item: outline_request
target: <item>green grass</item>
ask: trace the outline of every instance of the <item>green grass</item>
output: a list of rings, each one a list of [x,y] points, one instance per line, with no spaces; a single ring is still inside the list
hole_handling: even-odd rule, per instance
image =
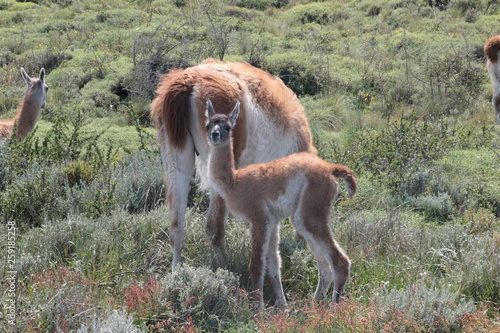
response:
[[[35,2],[0,1],[0,33],[3,39],[0,55],[0,118],[13,116],[25,88],[18,69],[23,66],[32,76],[45,66],[49,88],[47,105],[33,135],[22,142],[0,143],[0,227],[7,236],[9,226],[15,223],[17,329],[24,332],[87,332],[105,330],[147,332],[194,331],[329,332],[457,332],[498,331],[500,296],[500,127],[494,123],[490,83],[482,53],[483,41],[497,33],[500,5],[495,1],[443,1],[444,8],[433,7],[429,1],[329,1],[323,2],[275,0],[215,1],[211,0],[95,1],[40,0]],[[353,200],[346,199],[344,184],[340,182],[341,199],[331,212],[333,234],[352,260],[352,273],[346,289],[346,302],[340,306],[310,302],[318,279],[315,258],[285,220],[281,240],[283,285],[290,305],[285,311],[274,309],[271,285],[265,281],[266,310],[254,315],[247,296],[250,243],[247,223],[230,217],[226,234],[228,271],[215,271],[215,262],[205,232],[206,196],[195,188],[190,195],[182,272],[172,275],[168,212],[163,203],[162,169],[155,132],[147,117],[158,78],[172,67],[193,66],[208,57],[249,62],[281,77],[300,99],[306,111],[320,156],[332,162],[346,164],[355,170],[360,189]],[[10,240],[0,237],[0,258],[7,258]],[[8,261],[1,260],[0,269],[2,279],[9,277]],[[225,35],[214,38],[210,19]],[[221,50],[216,42],[227,37],[227,49]],[[13,326],[0,318],[0,332]],[[8,292],[2,291],[2,304],[10,300]],[[9,310],[2,305],[0,311],[5,319]]]

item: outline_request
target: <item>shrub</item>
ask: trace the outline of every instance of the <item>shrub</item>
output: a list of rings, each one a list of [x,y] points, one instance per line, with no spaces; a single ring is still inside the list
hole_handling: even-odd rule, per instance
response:
[[[61,218],[66,217],[68,210],[58,197],[63,196],[64,191],[63,187],[64,181],[61,171],[54,167],[37,164],[34,164],[13,178],[10,184],[6,186],[4,191],[0,193],[0,205],[2,208],[2,214],[1,218],[3,223],[13,220],[17,221],[19,228],[24,229],[41,226],[44,219]]]
[[[113,333],[120,333],[124,332],[133,333],[140,333],[144,331],[140,329],[134,324],[134,317],[129,316],[126,311],[122,310],[121,311],[113,310],[105,319],[101,319],[97,317],[93,319],[91,324],[85,324],[75,332],[80,333],[104,332]]]
[[[9,162],[9,156],[7,146],[7,140],[0,140],[0,191],[4,191],[5,188],[10,181],[11,173],[11,169],[10,171],[11,166]]]
[[[339,233],[338,241],[349,246],[354,253],[376,253],[386,257],[397,252],[400,255],[409,254],[419,246],[420,237],[426,237],[421,235],[419,231],[411,226],[411,220],[403,212],[395,211],[385,214],[383,212],[372,211],[374,212],[362,212],[351,215],[348,220],[342,224],[342,232]]]
[[[442,10],[446,10],[448,5],[450,1],[451,0],[427,0],[429,6],[438,8],[438,9]]]
[[[251,9],[263,10],[271,6],[275,7],[280,8],[288,4],[288,0],[238,0],[235,5],[237,6],[246,8]]]
[[[108,114],[110,110],[112,110],[119,104],[120,100],[120,96],[119,96],[113,92],[114,86],[118,86],[120,84],[118,82],[114,82],[111,80],[93,80],[83,88],[80,91],[84,100],[90,101],[87,108],[94,110],[98,116],[104,116]]]
[[[67,179],[70,187],[81,184],[81,183],[88,184],[92,182],[95,177],[94,171],[92,167],[88,162],[79,160],[78,161],[72,162],[63,168],[63,172]]]
[[[291,52],[289,53],[269,56],[265,59],[265,63],[263,69],[281,78],[287,86],[291,89],[298,95],[314,95],[320,93],[330,80],[328,72],[320,63],[316,63],[312,57],[302,53],[297,53]]]
[[[112,182],[117,184],[115,196],[117,204],[132,213],[148,211],[157,207],[163,202],[164,196],[164,185],[162,177],[163,172],[161,163],[158,156],[147,154],[144,152],[140,152],[132,155],[119,167],[113,171]]]
[[[222,330],[229,327],[229,323],[242,322],[248,321],[252,316],[249,304],[246,298],[246,292],[239,289],[239,280],[236,275],[222,269],[218,269],[214,272],[206,268],[195,268],[184,265],[178,268],[176,272],[168,275],[161,281],[163,291],[160,301],[163,306],[170,307],[177,318],[186,318],[190,315],[193,319],[202,330]]]
[[[299,302],[292,304],[285,312],[271,313],[262,313],[256,320],[259,332],[266,333],[271,333],[314,332],[376,332],[377,323],[373,313],[368,307],[364,307],[359,303],[349,301],[333,307],[326,303],[322,302]]]
[[[434,169],[434,179],[430,182],[431,186],[439,190],[448,192],[457,206],[462,209],[470,207],[482,207],[491,210],[496,216],[500,216],[500,182],[495,175],[495,169],[498,164],[498,158],[494,152],[483,150],[470,149],[472,150],[455,150],[446,154],[436,161]]]
[[[18,242],[20,256],[18,270],[19,276],[28,276],[36,271],[51,265],[65,264],[72,263],[88,277],[99,280],[104,283],[110,282],[120,284],[125,277],[118,274],[123,271],[139,273],[144,272],[151,272],[168,267],[171,260],[167,234],[163,231],[168,230],[166,218],[167,214],[164,209],[159,209],[150,213],[134,216],[121,211],[115,211],[112,216],[106,216],[93,220],[81,215],[73,216],[65,220],[57,220],[46,223],[43,228],[29,230],[21,235]]]
[[[302,24],[311,23],[315,23],[323,25],[326,25],[332,22],[334,16],[332,12],[332,8],[331,4],[325,3],[312,3],[304,5],[298,5],[288,10],[285,14],[291,20]]]
[[[60,265],[53,269],[47,268],[26,278],[25,282],[30,280],[32,288],[23,288],[19,287],[17,301],[20,307],[17,317],[18,330],[25,332],[35,332],[39,331],[48,332],[65,332],[74,331],[80,328],[86,321],[88,317],[96,315],[98,310],[96,304],[93,299],[94,294],[91,289],[91,282],[87,280],[79,273],[70,270],[67,266]],[[20,282],[19,286],[23,286]]]
[[[476,99],[482,88],[481,88],[484,81],[484,76],[479,73],[480,65],[475,56],[473,47],[464,47],[457,49],[450,47],[443,46],[437,53],[435,50],[428,50],[426,54],[419,58],[420,62],[420,69],[416,75],[424,85],[425,92],[424,103],[427,98],[430,111],[431,116],[449,115],[457,111],[461,113],[469,108]]]
[[[416,197],[412,197],[408,198],[409,205],[415,208],[424,212],[428,217],[433,219],[437,219],[441,221],[445,220],[449,218],[453,207],[450,196],[446,193],[441,193],[437,195],[429,195]]]
[[[465,245],[461,250],[459,254],[461,261],[459,269],[453,276],[454,283],[460,287],[460,292],[478,301],[489,301],[495,304],[500,304],[500,285],[499,281],[500,271],[500,238],[498,234],[492,234],[491,232],[483,235],[472,235],[468,237]]]
[[[243,54],[244,60],[253,66],[260,68],[263,68],[266,62],[266,58],[270,53],[270,43],[268,40],[259,38],[254,36],[253,34],[242,39],[241,43],[242,43],[241,47],[242,49],[241,53]]]
[[[160,306],[158,302],[158,298],[160,295],[161,290],[160,288],[161,284],[152,277],[150,276],[144,285],[132,283],[127,289],[123,290],[124,300],[127,307],[128,311],[136,313],[139,317],[144,318],[154,316],[160,312]]]
[[[387,185],[395,194],[404,195],[400,190],[405,189],[404,185],[415,173],[420,172],[431,162],[453,147],[453,138],[448,135],[450,130],[446,123],[433,123],[426,121],[419,121],[416,117],[412,116],[407,119],[402,118],[397,121],[389,123],[379,131],[361,130],[355,140],[349,148],[352,160],[346,163],[356,170],[371,172],[374,178]]]
[[[12,5],[12,1],[8,0],[3,0],[1,1],[0,2],[0,10],[6,10]]]
[[[74,105],[72,111],[67,113],[58,113],[54,115],[52,127],[42,136],[36,134],[36,129],[25,139],[21,141],[10,140],[9,145],[9,151],[10,163],[14,170],[36,163],[45,163],[55,165],[71,161],[84,160],[96,169],[102,169],[109,163],[113,149],[112,145],[107,147],[107,151],[101,149],[98,143],[102,133],[86,130],[85,127],[89,121],[88,114],[80,107]]]
[[[59,67],[62,63],[71,59],[71,56],[65,54],[61,51],[60,53],[55,53],[47,49],[46,51],[31,55],[29,59],[23,60],[27,64],[24,69],[29,73],[37,73],[42,67],[45,68],[46,72],[49,73],[53,70]]]
[[[166,73],[170,67],[184,67],[190,65],[189,58],[181,56],[181,60],[174,51],[179,47],[187,51],[190,41],[197,35],[189,36],[190,31],[186,31],[174,23],[158,25],[154,31],[148,31],[140,33],[134,38],[132,51],[133,69],[130,75],[133,78],[130,83],[130,90],[141,99],[150,100],[155,97],[154,92],[161,74]]]
[[[467,226],[469,234],[480,234],[490,232],[495,229],[495,214],[488,209],[482,208],[477,209],[472,207],[465,210],[462,216],[458,218],[458,222]]]
[[[476,309],[473,302],[462,299],[457,301],[458,293],[450,291],[448,288],[427,287],[422,281],[408,287],[404,290],[393,289],[387,292],[382,296],[374,298],[374,303],[377,308],[384,316],[381,316],[386,323],[391,323],[394,317],[402,315],[411,321],[423,324],[427,330],[436,331],[459,331],[461,324],[461,318],[464,314],[474,312]]]

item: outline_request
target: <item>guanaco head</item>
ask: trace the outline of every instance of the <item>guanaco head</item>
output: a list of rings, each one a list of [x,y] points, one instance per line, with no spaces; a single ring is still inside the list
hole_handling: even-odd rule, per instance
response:
[[[27,87],[27,94],[30,93],[30,99],[37,100],[42,109],[45,107],[47,92],[49,88],[45,83],[45,71],[43,67],[40,71],[39,78],[31,78],[22,67],[21,72],[22,76],[26,83]]]
[[[209,144],[214,146],[218,145],[222,145],[228,143],[230,138],[230,132],[234,127],[239,114],[240,108],[240,103],[241,102],[237,101],[235,106],[229,115],[221,114],[216,114],[213,107],[212,103],[209,98],[207,101],[206,116],[206,126],[208,137]]]

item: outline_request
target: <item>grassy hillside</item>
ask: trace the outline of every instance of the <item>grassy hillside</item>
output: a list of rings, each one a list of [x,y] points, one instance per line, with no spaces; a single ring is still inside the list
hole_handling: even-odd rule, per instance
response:
[[[27,332],[89,332],[252,331],[275,332],[500,332],[500,125],[495,125],[490,86],[482,46],[487,38],[499,34],[500,5],[499,1],[449,0],[388,0],[378,1],[236,0],[52,1],[20,2],[0,0],[0,118],[12,117],[25,89],[19,70],[20,66],[33,76],[43,67],[47,70],[48,100],[35,132],[23,141],[0,142],[0,258],[1,293],[0,330]],[[272,308],[271,287],[266,284],[265,297],[270,306],[261,314],[252,313],[246,294],[250,248],[246,222],[230,218],[227,228],[228,268],[217,270],[203,229],[207,197],[193,184],[187,218],[184,266],[173,276],[161,165],[155,135],[148,115],[157,80],[171,68],[193,66],[209,57],[226,61],[246,61],[280,77],[299,97],[309,117],[315,144],[323,158],[352,167],[359,180],[359,193],[349,201],[344,191],[331,216],[333,233],[352,260],[352,273],[346,289],[346,302],[339,306],[309,302],[318,279],[314,258],[286,220],[282,231],[283,283],[290,306],[282,312]]]

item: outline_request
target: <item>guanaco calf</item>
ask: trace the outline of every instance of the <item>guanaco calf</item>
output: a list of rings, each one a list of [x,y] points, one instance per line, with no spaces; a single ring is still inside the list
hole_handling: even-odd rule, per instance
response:
[[[337,186],[336,177],[343,178],[346,183],[348,192],[351,197],[356,192],[356,180],[353,176],[353,171],[346,166],[329,163],[310,153],[298,153],[266,163],[249,165],[240,169],[235,169],[231,132],[236,124],[240,106],[238,101],[230,114],[215,114],[212,103],[208,99],[206,111],[206,127],[210,149],[208,161],[208,178],[211,188],[223,197],[233,215],[251,222],[251,258],[249,267],[252,299],[256,301],[259,308],[263,307],[263,284],[266,267],[276,296],[277,305],[287,305],[281,282],[281,258],[278,250],[280,222],[289,216],[297,231],[306,241],[318,262],[319,279],[314,299],[319,300],[324,298],[332,281],[334,282],[333,302],[340,303],[348,277],[350,268],[350,260],[333,238],[329,223],[330,205],[337,197]],[[260,135],[257,128],[253,135]]]

